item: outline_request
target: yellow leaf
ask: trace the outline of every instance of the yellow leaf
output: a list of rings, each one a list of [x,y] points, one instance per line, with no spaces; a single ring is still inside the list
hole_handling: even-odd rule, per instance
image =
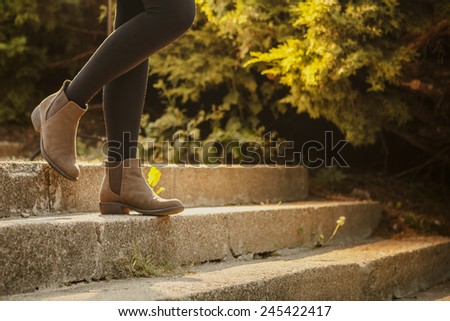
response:
[[[160,187],[156,192],[157,196],[158,195],[166,190],[165,189],[164,187]]]
[[[160,179],[161,175],[161,172],[155,167],[151,167],[150,172],[149,170],[147,180],[148,184],[152,187],[155,187],[158,183]]]

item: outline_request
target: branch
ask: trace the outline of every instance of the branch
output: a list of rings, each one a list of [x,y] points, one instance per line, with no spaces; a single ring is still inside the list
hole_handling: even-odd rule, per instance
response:
[[[437,151],[425,144],[419,141],[418,140],[417,138],[412,135],[408,134],[407,132],[401,131],[394,127],[388,125],[384,125],[383,128],[387,131],[398,136],[407,142],[421,150],[427,154],[431,155],[432,156],[437,160],[441,160],[445,162],[450,162],[450,157],[442,154],[442,151],[440,152]]]
[[[424,82],[418,79],[414,79],[410,80],[404,80],[401,82],[401,86],[408,88],[414,91],[417,91],[425,95],[430,96],[435,96],[439,95],[439,96],[443,95],[443,90],[442,92],[441,88],[436,88],[434,84]]]
[[[411,173],[418,171],[432,164],[438,160],[436,156],[438,156],[444,154],[450,149],[448,148],[446,149],[445,149],[433,157],[429,159],[425,162],[424,163],[401,172],[393,176],[393,178],[399,178]]]
[[[439,128],[440,130],[439,132],[434,134],[436,139],[436,135],[443,138],[450,137],[450,128],[449,123],[446,118],[441,115],[427,105],[418,105],[412,103],[408,105],[410,115],[416,120],[425,124],[427,128]]]
[[[443,32],[448,28],[450,27],[450,21],[448,20],[444,20],[439,23],[430,27],[430,29],[426,32],[418,37],[412,42],[408,45],[409,48],[414,49],[418,49],[422,47],[427,44],[430,38],[437,34],[439,34]]]

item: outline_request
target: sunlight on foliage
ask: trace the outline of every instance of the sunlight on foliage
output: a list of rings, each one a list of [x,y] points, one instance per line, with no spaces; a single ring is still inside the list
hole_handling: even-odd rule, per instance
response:
[[[412,61],[415,53],[409,48],[387,39],[388,35],[394,37],[399,33],[399,25],[402,18],[397,11],[398,1],[389,1],[382,5],[377,1],[350,2],[343,6],[341,1],[324,1],[306,0],[293,5],[290,13],[293,19],[293,27],[304,31],[303,37],[293,37],[266,52],[251,51],[252,58],[245,62],[245,67],[258,63],[264,63],[263,75],[270,74],[279,77],[280,82],[290,88],[290,94],[281,100],[295,107],[300,112],[307,112],[313,117],[323,116],[333,121],[347,136],[355,144],[373,141],[379,128],[378,121],[388,118],[401,123],[409,119],[406,107],[398,100],[394,106],[390,105],[390,98],[375,93],[384,91],[387,85],[399,85],[399,77],[404,64]],[[358,82],[352,81],[357,76]],[[363,68],[366,74],[360,73]],[[366,86],[365,91],[359,88]]]
[[[194,26],[185,35],[150,58],[150,82],[160,94],[164,110],[160,118],[143,118],[143,138],[158,144],[176,135],[180,142],[194,136],[204,142],[216,140],[225,143],[231,141],[246,142],[260,139],[267,131],[273,130],[279,119],[305,113],[314,118],[322,117],[334,123],[354,145],[373,143],[383,129],[395,133],[400,129],[414,135],[408,141],[416,143],[416,137],[423,138],[429,150],[441,150],[448,145],[448,50],[450,5],[448,1],[367,0],[355,1],[331,0],[197,0],[197,14]],[[0,37],[0,122],[26,122],[33,107],[52,90],[58,89],[60,79],[73,77],[105,37],[105,1],[60,0],[48,5],[47,1],[29,0],[9,0],[1,2]],[[180,160],[181,155],[169,155],[172,161]]]
[[[227,139],[228,131],[223,130],[231,118],[240,125],[233,128],[237,137],[245,140],[249,136],[259,136],[266,128],[262,125],[261,114],[271,115],[274,121],[288,110],[294,110],[298,113],[307,113],[313,118],[324,117],[335,124],[354,145],[374,143],[384,125],[398,127],[412,121],[411,101],[406,98],[403,84],[410,82],[417,63],[418,53],[412,43],[432,25],[445,20],[450,12],[450,5],[436,2],[428,8],[425,0],[410,2],[398,0],[381,1],[375,0],[357,1],[275,0],[198,0],[196,24],[185,36],[153,58],[151,73],[163,77],[156,85],[170,108],[177,108],[187,120],[178,129],[187,130],[190,119],[196,119],[201,139]],[[198,112],[189,114],[185,105]],[[165,135],[170,138],[170,130]]]

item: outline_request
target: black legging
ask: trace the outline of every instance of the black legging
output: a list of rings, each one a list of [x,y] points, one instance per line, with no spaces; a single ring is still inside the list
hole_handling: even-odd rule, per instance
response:
[[[115,30],[102,44],[73,80],[66,90],[67,96],[82,107],[104,86],[103,98],[105,119],[108,142],[108,160],[117,161],[136,157],[136,144],[138,137],[140,120],[143,109],[147,84],[148,68],[148,57],[170,44],[191,27],[195,16],[195,0],[117,0],[117,6],[115,22]]]

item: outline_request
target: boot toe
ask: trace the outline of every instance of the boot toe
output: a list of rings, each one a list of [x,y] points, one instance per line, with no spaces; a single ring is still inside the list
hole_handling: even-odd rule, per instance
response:
[[[74,164],[70,165],[66,163],[60,163],[62,164],[55,163],[53,167],[62,175],[66,178],[70,180],[77,181],[80,175],[80,170],[78,165]]]
[[[184,206],[180,200],[176,199],[167,199],[166,202],[164,202],[167,207],[170,208],[183,208],[184,210]]]
[[[54,157],[46,153],[45,149],[41,148],[42,154],[49,164],[53,169],[64,177],[70,180],[75,181],[77,180],[80,174],[80,170],[78,165],[71,159]]]
[[[71,177],[76,180],[79,178],[80,174],[80,170],[78,165],[76,165],[68,167],[65,171],[68,176]]]

